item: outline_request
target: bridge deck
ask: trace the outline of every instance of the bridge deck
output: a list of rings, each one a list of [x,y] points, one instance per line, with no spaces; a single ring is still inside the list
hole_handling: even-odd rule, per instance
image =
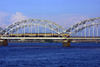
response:
[[[81,39],[79,40],[88,39],[100,39],[100,37],[1,37],[1,39],[72,39],[70,40],[77,39]]]

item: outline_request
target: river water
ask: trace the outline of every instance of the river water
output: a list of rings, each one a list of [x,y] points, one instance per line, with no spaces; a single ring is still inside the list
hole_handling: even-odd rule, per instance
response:
[[[71,43],[71,47],[62,47],[62,44],[60,43],[9,43],[8,46],[1,46],[0,49],[0,67],[100,67],[100,43]]]

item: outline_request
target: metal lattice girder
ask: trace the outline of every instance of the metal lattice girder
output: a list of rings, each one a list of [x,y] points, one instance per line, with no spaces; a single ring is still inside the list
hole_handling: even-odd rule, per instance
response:
[[[0,26],[0,31],[2,31],[3,30]]]
[[[3,30],[0,26],[0,34],[2,34],[2,30]]]
[[[61,35],[62,35],[62,32],[63,34],[66,30],[66,29],[59,25],[53,22],[45,20],[33,19],[26,19],[28,20],[23,20],[12,24],[7,27],[1,31],[3,35],[6,35],[8,33],[13,33],[20,29],[24,27],[31,26],[29,25],[35,26],[33,25],[37,26],[40,25],[38,26],[42,26],[50,29]]]
[[[86,27],[90,27],[96,25],[100,25],[100,17],[98,17],[96,18],[88,19],[75,24],[75,25],[72,26],[66,30],[66,29],[59,25],[53,22],[45,20],[33,19],[29,19],[20,21],[12,24],[5,28],[6,29],[1,30],[1,34],[4,35],[11,33],[13,33],[17,31],[22,28],[29,26],[29,27],[32,26],[36,26],[38,29],[38,26],[43,26],[43,27],[51,29],[51,30],[56,32],[58,34],[62,35],[62,33],[67,33],[69,35],[75,34],[80,31],[83,31],[81,30],[88,28]]]
[[[66,34],[67,33],[71,36],[72,36],[78,32],[88,27],[96,25],[100,25],[100,17],[95,18],[89,19],[88,19],[80,22],[72,26],[66,30]],[[77,30],[77,28],[78,28],[78,29]]]

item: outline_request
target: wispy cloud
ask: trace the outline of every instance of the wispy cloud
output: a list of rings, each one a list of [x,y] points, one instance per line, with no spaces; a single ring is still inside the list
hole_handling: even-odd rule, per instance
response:
[[[68,28],[69,27],[75,24],[84,20],[88,19],[88,16],[82,16],[78,15],[74,15],[72,16],[67,16],[63,19],[63,23],[65,24],[62,24],[63,26]]]
[[[8,13],[2,12],[0,10],[0,27],[5,28],[3,27],[7,26],[6,21],[7,23],[7,17],[10,15]]]
[[[85,15],[71,14],[64,14],[62,15],[47,16],[35,16],[30,18],[31,20],[31,18],[36,19],[36,18],[39,19],[43,19],[51,21],[56,23],[66,28],[68,28],[73,25],[77,23],[83,21],[81,20],[85,20],[89,18],[89,17]],[[4,12],[0,12],[0,23],[2,28],[3,26],[3,28],[7,26],[9,25],[7,24],[11,24],[22,20],[28,19],[28,17],[23,14],[20,12],[16,12],[16,14],[9,14]],[[10,18],[7,17],[8,15],[9,17]]]
[[[88,19],[88,16],[83,16],[85,15],[81,16],[83,15],[75,15],[77,14],[73,15],[75,14],[71,15],[73,14],[69,15],[68,13],[68,15],[64,15],[58,16],[58,19],[57,17],[58,20],[56,20],[57,23],[65,27],[66,28],[68,28],[73,25],[84,20]]]
[[[0,27],[4,28],[8,26],[8,25],[18,21],[24,20],[29,18],[28,17],[19,12],[16,12],[16,14],[10,14],[5,12],[1,12],[0,10]]]
[[[15,12],[17,13],[12,15],[10,20],[12,23],[17,22],[23,20],[28,19],[28,17],[19,12]]]
[[[8,26],[8,25],[18,21],[24,20],[29,18],[28,17],[19,12],[16,12],[16,14],[10,14],[5,12],[1,12],[0,10],[0,27],[4,28]]]
[[[57,15],[53,16],[46,17],[48,16],[40,16],[37,18],[49,20],[58,24],[66,28],[68,28],[73,25],[84,20],[89,19],[89,17],[85,15],[73,14],[65,14],[61,15]],[[35,17],[34,16],[34,18],[35,18]]]

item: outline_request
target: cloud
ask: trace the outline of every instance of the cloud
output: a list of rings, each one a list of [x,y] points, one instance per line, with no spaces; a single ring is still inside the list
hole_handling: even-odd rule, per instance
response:
[[[4,28],[13,23],[19,21],[27,19],[28,17],[19,12],[16,12],[16,14],[10,14],[5,12],[1,12],[0,10],[0,27]],[[9,20],[10,20],[10,21],[9,22]]]
[[[88,16],[75,15],[71,15],[73,14],[69,15],[62,15],[57,18],[56,22],[62,26],[66,28],[68,28],[73,25],[84,20],[88,19]]]
[[[39,19],[44,19],[49,20],[58,24],[61,26],[66,27],[64,28],[68,28],[73,25],[84,20],[89,19],[89,17],[85,15],[71,14],[65,14],[61,15],[51,16],[48,17],[44,16],[40,16],[41,18]]]
[[[4,28],[5,26],[6,28],[7,24],[6,21],[7,23],[7,17],[10,15],[8,13],[2,12],[0,10],[0,27]]]
[[[51,21],[56,23],[66,28],[66,29],[75,24],[82,21],[90,18],[91,17],[86,16],[86,15],[72,14],[65,14],[61,15],[57,15],[45,16],[41,15],[43,16],[36,16],[29,18],[32,19],[30,18],[37,19],[43,19]],[[16,12],[16,14],[9,14],[4,12],[0,12],[0,23],[2,28],[3,26],[3,28],[7,26],[9,25],[7,24],[11,24],[22,20],[28,19],[28,17],[19,12]]]
[[[13,23],[23,20],[27,19],[28,17],[19,12],[16,12],[16,14],[13,14],[11,17],[10,21]]]
[[[63,26],[68,28],[73,25],[82,21],[88,19],[88,16],[84,16],[75,15],[68,17],[67,16],[63,19],[63,23],[65,24],[62,24]]]

